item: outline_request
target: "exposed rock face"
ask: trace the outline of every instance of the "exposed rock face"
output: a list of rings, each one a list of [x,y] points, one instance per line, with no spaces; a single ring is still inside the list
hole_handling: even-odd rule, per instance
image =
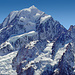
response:
[[[75,25],[73,26],[72,24],[69,29],[69,32],[72,38],[72,45],[73,49],[74,61],[74,75],[75,75]]]
[[[52,17],[50,17],[49,20],[48,20],[44,23],[43,23],[36,25],[36,30],[38,31],[39,35],[39,39],[42,39],[40,40],[45,39],[51,40],[55,39],[59,34],[59,36],[63,33],[67,32],[67,31],[58,21],[54,21]],[[63,31],[63,32],[62,33],[62,31]]]
[[[69,43],[67,47],[66,46],[66,51],[63,55],[59,63],[59,75],[64,75],[62,74],[67,75],[73,75],[74,68],[73,70],[74,62],[74,56],[72,51],[72,47],[70,43]]]
[[[4,56],[8,54],[9,57],[11,52],[13,55],[15,51],[18,51],[17,55],[13,58],[11,65],[12,64],[13,71],[14,70],[16,70],[17,74],[18,75],[74,75],[75,73],[75,35],[74,37],[75,31],[75,26],[71,26],[68,30],[62,26],[59,22],[54,20],[51,16],[46,14],[43,12],[39,10],[34,6],[32,6],[29,8],[18,11],[14,11],[10,13],[0,26],[0,56]],[[1,70],[1,66],[0,68]],[[10,73],[9,71],[8,73]],[[8,57],[7,58],[8,60]],[[2,75],[2,72],[1,73]]]

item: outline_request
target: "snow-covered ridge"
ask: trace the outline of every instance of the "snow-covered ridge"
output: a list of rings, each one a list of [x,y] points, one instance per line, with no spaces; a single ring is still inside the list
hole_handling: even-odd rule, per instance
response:
[[[38,33],[34,31],[31,31],[31,32],[20,35],[14,36],[15,37],[11,37],[6,41],[10,42],[13,41],[11,42],[15,42],[17,39],[22,38],[26,36],[29,37],[36,36],[37,39],[38,37]],[[28,38],[27,39],[28,41]]]
[[[21,9],[25,11],[28,10],[26,11],[31,11],[33,9],[38,9],[33,5],[29,8]]]
[[[14,19],[18,12],[19,11],[14,11],[10,13],[10,16],[9,23]]]
[[[4,26],[2,27],[4,27],[12,21],[15,17],[15,16],[19,16],[21,18],[22,16],[22,19],[29,18],[30,16],[32,22],[35,18],[34,18],[36,14],[37,18],[38,16],[42,16],[41,15],[43,12],[39,10],[33,5],[34,6],[29,7],[31,8],[26,8],[19,11],[14,11],[10,13],[4,21],[2,25]],[[37,15],[38,13],[39,15]]]
[[[18,49],[19,49],[21,44],[22,46],[25,45],[32,40],[33,41],[38,40],[38,33],[34,31],[31,31],[31,32],[19,35],[18,35],[11,37],[6,41],[0,45],[0,49],[1,53],[0,54],[4,52],[5,53],[7,53],[15,50],[16,49],[16,45],[18,45]],[[10,48],[9,49],[9,50],[6,49]]]
[[[51,16],[50,15],[46,15],[48,16],[41,17],[40,23],[44,23],[49,19],[50,19]]]
[[[3,27],[4,27],[14,19],[18,12],[19,11],[13,11],[13,13],[12,11],[4,21],[3,23]]]
[[[46,14],[38,9],[33,5],[34,6],[32,6],[28,8],[17,11],[14,11],[9,14],[4,21],[0,26],[0,59],[1,57],[0,64],[0,70],[1,74],[8,74],[8,75],[12,74],[16,74],[14,70],[13,71],[11,67],[12,65],[13,69],[15,69],[17,73],[17,75],[53,75],[59,75],[55,73],[60,73],[61,71],[59,70],[61,70],[60,66],[63,64],[62,70],[64,67],[66,71],[66,74],[71,75],[73,75],[74,65],[73,66],[75,55],[75,47],[74,49],[75,43],[74,39],[75,41],[74,35],[75,31],[75,27],[71,27],[70,31],[68,33],[68,30],[62,26],[59,22],[54,20],[51,16]],[[67,59],[67,55],[69,58],[69,53],[67,51],[69,48],[68,43],[72,43],[72,45],[73,45],[71,49],[70,57],[73,60],[71,61],[68,57]],[[67,65],[68,66],[67,67],[66,66],[63,61],[64,60]],[[71,72],[66,68],[69,67],[71,71]],[[72,64],[67,63],[68,61]],[[10,67],[7,68],[7,66],[10,66]],[[70,67],[68,65],[72,65]],[[64,72],[63,69],[62,71]]]

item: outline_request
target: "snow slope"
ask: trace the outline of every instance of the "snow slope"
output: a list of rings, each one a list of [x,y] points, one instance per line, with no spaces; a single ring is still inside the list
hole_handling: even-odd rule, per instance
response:
[[[0,75],[17,75],[16,71],[14,69],[13,71],[12,64],[12,59],[16,56],[17,52],[18,51],[14,51],[6,55],[2,56],[0,56]]]

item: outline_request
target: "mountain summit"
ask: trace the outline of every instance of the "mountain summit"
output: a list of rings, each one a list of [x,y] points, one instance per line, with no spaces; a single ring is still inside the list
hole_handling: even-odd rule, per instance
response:
[[[33,5],[34,6],[28,7],[30,8],[23,9],[19,11],[14,11],[9,14],[4,20],[2,24],[0,26],[0,59],[0,64],[2,67],[2,68],[0,67],[0,74],[4,74],[27,75],[75,75],[75,61],[74,63],[75,57],[75,53],[74,49],[75,44],[75,40],[74,36],[75,30],[74,26],[71,26],[69,30],[68,30],[62,25],[57,21],[53,19],[51,15],[48,15],[38,9]],[[7,66],[9,66],[8,68],[7,70]],[[4,64],[1,63],[5,62],[4,63]],[[2,69],[3,68],[5,69]]]
[[[14,11],[12,12],[8,15],[0,26],[1,28],[1,33],[0,31],[1,36],[4,36],[2,37],[1,38],[0,42],[1,40],[1,44],[2,42],[7,40],[8,38],[12,36],[17,35],[23,34],[31,31],[37,31],[38,33],[42,33],[43,31],[44,34],[46,38],[47,37],[50,36],[52,40],[54,37],[55,36],[59,33],[59,34],[62,33],[62,29],[64,33],[66,31],[67,31],[59,22],[54,20],[51,16],[46,14],[43,12],[39,10],[33,5],[34,6],[32,6],[29,8],[23,9],[19,11]],[[50,31],[50,34],[48,36],[46,35],[45,34],[48,34]],[[46,30],[46,33],[45,32]]]

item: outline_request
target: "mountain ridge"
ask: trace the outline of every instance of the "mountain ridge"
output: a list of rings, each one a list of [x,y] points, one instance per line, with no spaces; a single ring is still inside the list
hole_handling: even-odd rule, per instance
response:
[[[61,73],[65,74],[66,75],[75,75],[75,67],[74,69],[75,63],[75,56],[74,52],[75,53],[74,49],[75,43],[74,39],[75,40],[74,36],[75,32],[75,27],[73,26],[72,25],[68,31],[63,25],[62,25],[57,21],[55,21],[52,17],[52,16],[46,14],[38,9],[34,6],[34,5],[29,8],[23,9],[19,11],[14,11],[9,14],[0,26],[0,56],[1,58],[6,55],[10,55],[13,52],[17,51],[17,55],[13,55],[12,63],[13,74],[14,74],[16,69],[17,75],[50,75],[62,75]],[[72,55],[70,59],[68,58],[69,56],[68,49],[69,51],[69,45],[71,48],[71,55]],[[69,62],[73,64],[71,65],[68,63],[66,62]],[[1,73],[2,75],[3,71],[5,70],[2,70]],[[12,73],[9,71],[7,71],[8,73]],[[66,73],[64,70],[65,67]],[[28,72],[29,70],[30,72],[30,73]],[[72,57],[72,62],[71,60]],[[65,64],[64,62],[65,60]],[[6,63],[8,63],[7,61]],[[67,64],[67,66],[65,65]],[[61,67],[62,65],[62,69]],[[70,69],[68,69],[69,67]],[[70,70],[71,69],[71,73]],[[5,75],[6,73],[5,71]]]

